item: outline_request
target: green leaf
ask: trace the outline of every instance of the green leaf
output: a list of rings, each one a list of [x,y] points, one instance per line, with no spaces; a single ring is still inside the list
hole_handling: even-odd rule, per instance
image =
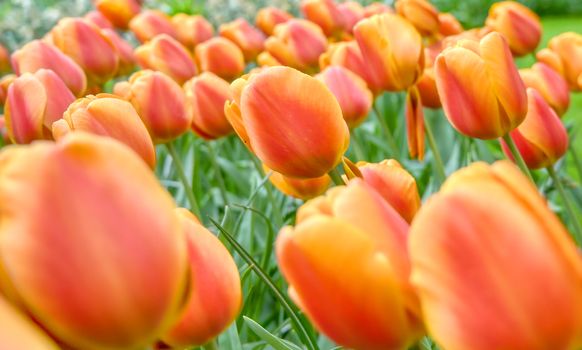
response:
[[[259,324],[250,318],[243,316],[244,321],[255,334],[261,339],[271,346],[276,350],[302,350],[299,346],[285,340],[281,339],[274,335],[269,332],[265,329]]]

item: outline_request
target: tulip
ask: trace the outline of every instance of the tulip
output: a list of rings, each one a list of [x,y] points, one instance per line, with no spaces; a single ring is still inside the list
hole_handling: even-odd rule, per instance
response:
[[[373,100],[373,95],[367,87],[365,81],[358,76],[347,69],[340,66],[330,66],[315,77],[323,82],[335,96],[340,105],[344,119],[350,128],[356,127],[364,121],[371,109]]]
[[[206,139],[216,139],[231,134],[233,130],[225,115],[224,108],[225,103],[233,99],[229,83],[214,74],[209,72],[205,72],[189,81],[184,86],[187,101],[188,111],[192,118],[192,128],[195,133]]]
[[[106,82],[112,78],[118,70],[119,58],[117,51],[113,43],[102,33],[100,28],[93,24],[85,20],[78,18],[66,18],[59,21],[50,33],[50,39],[51,43],[68,56],[72,58],[86,73],[88,81],[88,86],[99,85]]]
[[[371,17],[378,14],[389,13],[394,13],[394,10],[390,7],[380,2],[374,2],[364,8],[364,17],[367,18]]]
[[[0,80],[0,106],[2,106],[5,104],[8,92],[9,87],[14,81],[17,77],[15,74],[4,75]]]
[[[274,171],[263,165],[263,169],[265,173],[270,174],[269,179],[273,186],[286,195],[303,200],[307,200],[322,195],[329,187],[331,183],[331,178],[326,174],[320,177],[312,178],[304,178],[304,179],[288,177]]]
[[[365,17],[365,11],[363,6],[359,3],[355,1],[348,1],[344,3],[338,4],[338,10],[341,12],[344,19],[344,26],[346,30],[350,33],[352,33],[354,25]]]
[[[303,71],[313,71],[317,67],[319,56],[326,51],[327,44],[327,40],[321,28],[309,21],[300,19],[292,19],[277,26],[274,31],[274,34],[266,40],[265,45],[266,50],[278,61],[287,66]]]
[[[231,41],[221,37],[216,37],[202,43],[195,48],[195,57],[202,71],[211,72],[226,80],[231,80],[236,78],[243,73],[245,67],[243,51]]]
[[[280,66],[282,64],[278,61],[272,56],[267,52],[265,51],[266,52],[261,52],[257,57],[257,64],[260,68],[261,67]]]
[[[187,237],[187,242],[192,285],[190,289],[190,296],[183,312],[178,321],[162,338],[165,343],[180,348],[203,345],[219,335],[235,320],[242,306],[242,295],[240,278],[237,267],[231,255],[218,238],[200,224],[197,218],[185,209],[177,209],[176,214],[180,220]]]
[[[197,15],[191,16],[181,13],[173,16],[171,20],[175,28],[179,41],[185,46],[190,49],[194,48],[197,45],[212,38],[214,34],[214,30],[212,26],[203,16]]]
[[[275,27],[279,24],[287,22],[290,19],[294,17],[286,12],[282,10],[275,7],[269,6],[258,11],[255,23],[257,27],[261,30],[267,35],[272,35]]]
[[[173,200],[160,184],[149,168],[128,148],[116,141],[84,133],[74,133],[58,143],[39,142],[33,145],[7,148],[0,156],[0,216],[2,223],[0,231],[0,270],[7,272],[0,281],[2,292],[14,297],[44,329],[71,348],[104,350],[145,348],[164,332],[178,316],[187,290],[188,275],[186,239],[174,212]]]
[[[119,56],[119,63],[118,70],[116,76],[124,76],[129,74],[134,71],[136,58],[135,59],[133,47],[119,35],[116,31],[109,29],[103,29],[102,32],[112,43],[116,49]]]
[[[438,109],[442,107],[441,101],[438,92],[436,84],[434,69],[430,68],[431,69],[425,69],[423,75],[420,79],[416,85],[420,94],[421,100],[422,106],[433,109]]]
[[[575,91],[582,91],[582,85],[580,82],[582,75],[582,61],[579,59],[582,55],[582,35],[571,32],[567,32],[559,35],[551,39],[548,45],[548,49],[541,50],[537,55],[537,59],[542,62],[547,64],[560,73],[565,78],[568,83],[570,90]]]
[[[221,25],[219,29],[220,36],[221,36],[230,40],[238,46],[242,51],[246,61],[248,62],[253,61],[256,57],[264,48],[265,35],[261,31],[249,24],[246,20],[239,18],[237,20],[227,23]]]
[[[448,36],[461,34],[465,30],[460,23],[453,14],[449,13],[438,13],[439,28],[438,32],[445,37]]]
[[[119,83],[115,86],[114,91],[117,95],[122,97],[131,103],[147,129],[151,137],[155,143],[164,143],[169,142],[177,138],[189,130],[192,119],[186,108],[186,98],[180,86],[168,76],[160,72],[146,71],[138,71],[132,75],[127,83]]]
[[[354,27],[354,33],[362,54],[364,61],[368,66],[370,73],[378,83],[374,85],[381,86],[383,90],[394,91],[404,90],[412,86],[421,77],[424,65],[422,38],[413,26],[406,20],[399,16],[390,14],[381,14],[361,21]]]
[[[10,72],[11,70],[10,54],[6,48],[0,44],[0,75]]]
[[[54,122],[52,126],[52,134],[55,140],[60,140],[73,131],[80,131],[113,138],[125,144],[144,160],[152,169],[155,165],[155,149],[151,138],[148,133],[147,129],[134,108],[130,103],[112,95],[100,94],[95,96],[91,95],[78,100],[71,104],[60,119]]]
[[[86,14],[83,18],[88,21],[92,23],[101,29],[109,29],[113,30],[115,28],[113,24],[113,23],[110,22],[108,18],[104,16],[101,12],[94,10],[96,11],[91,11]]]
[[[515,1],[504,1],[493,4],[490,9],[488,17],[485,25],[502,34],[506,39],[512,52],[517,56],[523,56],[535,51],[541,39],[542,31],[540,20],[538,16],[527,7]]]
[[[236,108],[241,112],[233,126],[238,135],[246,135],[251,148],[264,164],[275,171],[289,177],[310,178],[320,177],[332,170],[340,161],[349,144],[349,130],[342,116],[341,108],[331,91],[321,81],[288,67],[269,67],[250,77],[246,83],[243,78],[232,85],[247,84],[240,89],[242,93],[234,92]],[[225,109],[232,109],[231,104],[227,104]]]
[[[161,34],[166,34],[174,38],[178,38],[178,33],[169,17],[161,11],[153,10],[145,10],[133,18],[129,23],[129,28],[135,35],[140,42],[144,43]]]
[[[446,116],[454,127],[461,133],[468,136],[483,139],[490,139],[502,137],[518,126],[524,120],[527,110],[527,98],[524,85],[519,75],[508,46],[504,38],[499,33],[490,33],[479,42],[464,40],[460,41],[457,46],[446,49],[438,56],[435,65],[435,72],[438,91]]]
[[[157,36],[147,43],[139,47],[135,51],[135,55],[138,63],[142,68],[161,71],[174,79],[177,83],[181,85],[192,77],[197,74],[197,68],[192,56],[185,47],[176,40],[166,34],[162,34]]]
[[[333,0],[302,0],[300,6],[302,12],[306,18],[308,20],[318,25],[323,31],[326,36],[331,37],[340,37],[346,28],[345,20],[343,14],[339,9],[337,3]]]
[[[546,201],[524,175],[514,166],[505,160],[491,166],[484,163],[476,163],[452,175],[445,183],[440,192],[428,201],[418,213],[411,227],[409,247],[412,263],[412,279],[421,301],[425,322],[430,333],[439,345],[447,350],[534,349],[580,349],[582,329],[582,262],[578,251],[564,227],[548,207]]]
[[[329,191],[325,197],[319,197],[308,202],[298,210],[296,226],[282,228],[276,243],[276,251],[280,268],[289,285],[290,296],[320,331],[339,345],[354,349],[407,349],[418,338],[422,331],[418,301],[408,281],[411,266],[407,254],[408,225],[397,212],[386,203],[376,191],[362,181],[357,179],[350,182],[347,187],[337,187]]]
[[[51,131],[52,123],[61,118],[66,109],[75,99],[74,95],[68,90],[64,82],[52,70],[40,69],[34,74],[26,73],[15,79],[8,89],[5,109],[6,127],[10,138],[14,143],[25,144],[40,139],[51,139]]]
[[[424,0],[398,0],[396,3],[396,10],[398,14],[406,19],[424,36],[431,36],[439,32],[439,27],[440,23],[438,10],[428,1]]]
[[[140,4],[138,0],[97,0],[95,5],[98,10],[106,17],[118,28],[123,29],[127,29],[130,21],[140,12],[141,8]]]
[[[563,115],[568,109],[570,102],[570,98],[567,81],[557,72],[547,65],[543,63],[535,63],[530,69],[523,69],[519,71],[521,77],[526,87],[536,89],[559,116]]]

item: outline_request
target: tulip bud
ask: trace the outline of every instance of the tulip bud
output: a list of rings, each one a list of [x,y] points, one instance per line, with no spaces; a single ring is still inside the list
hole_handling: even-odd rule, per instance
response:
[[[562,75],[567,81],[571,91],[582,91],[582,86],[579,82],[582,78],[582,61],[579,59],[582,55],[582,35],[571,32],[567,32],[559,35],[551,39],[548,45],[548,49],[541,50],[537,55],[537,59],[542,62],[547,64]]]
[[[161,11],[153,10],[145,10],[133,18],[129,23],[129,28],[135,35],[140,42],[144,43],[161,34],[166,34],[174,38],[178,38],[178,33],[168,16]]]
[[[192,77],[197,74],[197,68],[192,56],[185,47],[176,40],[165,34],[157,36],[147,43],[139,47],[135,51],[135,55],[139,64],[142,68],[160,71],[168,75],[181,85]]]
[[[309,21],[300,19],[292,19],[275,27],[273,36],[269,37],[265,42],[265,48],[275,59],[285,65],[305,72],[314,70],[318,63],[319,56],[326,50],[327,44],[327,40],[320,27]]]
[[[174,347],[179,348],[203,345],[219,335],[235,320],[242,306],[242,295],[240,278],[237,267],[231,255],[218,238],[200,224],[197,218],[185,209],[176,209],[176,215],[180,220],[187,237],[188,252],[192,284],[187,304],[178,322],[174,324],[173,328],[162,337],[164,342]]]
[[[72,58],[86,73],[88,81],[88,86],[99,85],[108,81],[115,75],[118,69],[119,57],[116,49],[114,45],[101,31],[101,29],[89,21],[78,18],[66,18],[59,21],[50,33],[50,42],[68,56]]]
[[[582,261],[576,247],[558,218],[549,209],[546,201],[528,179],[513,165],[505,160],[491,166],[484,163],[476,163],[452,175],[437,194],[424,205],[415,218],[411,228],[409,247],[413,267],[412,279],[421,301],[424,319],[430,334],[441,347],[448,350],[537,349],[579,349],[582,330]]]
[[[468,136],[483,139],[490,139],[502,137],[518,126],[524,120],[527,110],[527,98],[524,85],[519,75],[508,46],[504,38],[499,34],[494,32],[487,35],[478,43],[474,41],[464,40],[460,41],[457,46],[446,49],[439,55],[435,63],[435,70],[437,87],[446,116],[454,127],[461,133]]]
[[[449,13],[438,13],[439,28],[438,32],[445,37],[448,36],[461,34],[465,30],[460,23],[453,14]]]
[[[6,101],[9,87],[14,81],[17,77],[15,74],[4,75],[0,80],[0,106],[4,105]]]
[[[195,53],[196,59],[202,71],[213,73],[224,79],[229,81],[236,78],[241,75],[244,71],[245,66],[243,53],[240,48],[229,40],[221,37],[216,37],[199,44],[195,49]]]
[[[337,187],[329,191],[325,197],[319,197],[308,202],[298,210],[296,227],[283,227],[276,242],[276,251],[280,268],[289,285],[289,295],[320,331],[339,345],[354,349],[407,349],[420,335],[422,331],[418,301],[409,283],[410,263],[407,254],[407,244],[408,224],[368,185],[360,180],[353,180],[345,187]]]
[[[109,29],[113,30],[115,28],[114,26],[101,12],[97,11],[89,11],[83,18],[88,21],[92,23],[101,29]]]
[[[398,91],[405,90],[413,85],[421,77],[424,65],[422,37],[408,21],[399,16],[390,14],[381,14],[361,21],[354,27],[354,34],[370,73],[382,88],[389,91]]]
[[[247,62],[253,61],[256,57],[264,48],[265,35],[256,28],[249,24],[246,20],[240,18],[230,23],[222,24],[219,29],[220,36],[227,38],[237,45],[242,51]]]
[[[543,63],[535,63],[530,69],[521,69],[519,72],[522,79],[526,87],[536,89],[559,116],[563,115],[568,109],[570,102],[570,97],[567,83],[561,75],[549,66]]]
[[[194,48],[197,45],[212,38],[214,34],[214,30],[211,24],[202,16],[198,15],[191,16],[181,13],[173,16],[171,20],[176,30],[178,40],[185,46],[190,49]]]
[[[240,124],[233,126],[240,136],[242,132],[236,128],[242,128],[250,141],[250,146],[257,156],[266,166],[286,176],[304,178],[311,178],[323,176],[336,166],[349,145],[349,130],[342,116],[341,108],[331,91],[320,81],[289,67],[269,67],[250,77],[246,83],[243,78],[232,85],[245,84],[238,104],[235,92],[235,101],[241,113]]]
[[[11,72],[11,69],[10,54],[6,48],[2,45],[0,43],[0,75],[4,74],[5,73]]]
[[[26,144],[39,139],[51,139],[51,131],[52,123],[61,118],[68,106],[75,101],[75,97],[67,88],[64,82],[52,70],[41,69],[33,74],[26,73],[15,79],[8,89],[5,110],[6,126],[10,139],[15,143]]]
[[[103,29],[102,32],[112,43],[116,49],[119,56],[119,65],[118,70],[116,76],[124,76],[132,73],[135,67],[135,59],[133,47],[119,35],[116,31],[109,29]]]
[[[350,128],[356,127],[364,121],[368,114],[372,106],[373,99],[373,95],[367,87],[365,81],[358,76],[347,69],[340,66],[330,66],[315,77],[323,82],[335,96],[340,105],[344,119]]]
[[[31,146],[10,147],[0,154],[0,238],[0,270],[8,272],[0,280],[2,292],[14,297],[42,327],[62,343],[76,349],[134,349],[145,348],[164,332],[176,318],[184,301],[188,279],[186,239],[174,212],[173,200],[160,184],[149,168],[128,148],[116,141],[83,133],[74,133],[58,143],[38,142]]]
[[[87,79],[81,67],[72,59],[53,46],[39,40],[34,40],[25,45],[21,48],[13,53],[11,58],[15,73],[19,75],[26,73],[34,73],[40,69],[50,69],[59,76],[76,97],[83,95],[87,87]]]
[[[303,13],[306,19],[318,25],[327,37],[340,37],[343,32],[346,28],[345,19],[337,4],[334,0],[302,0],[300,5],[302,13]]]
[[[396,10],[398,14],[408,20],[418,31],[422,36],[431,36],[439,32],[439,15],[438,11],[429,1],[423,0],[398,0],[396,3]]]
[[[306,178],[302,179],[298,178],[287,177],[268,168],[267,166],[263,165],[263,169],[268,175],[270,172],[269,180],[273,185],[273,186],[286,195],[303,200],[307,200],[322,195],[329,187],[331,183],[331,178],[326,174],[320,177],[312,178]]]
[[[540,20],[538,16],[527,7],[515,1],[502,1],[493,4],[490,9],[488,17],[485,25],[502,34],[506,39],[512,52],[517,56],[523,56],[535,51],[541,39],[542,31]]]
[[[186,108],[186,99],[181,87],[168,76],[160,72],[146,71],[135,72],[130,78],[128,83],[119,83],[115,87],[114,92],[131,103],[147,129],[151,137],[155,143],[161,143],[170,142],[188,131],[190,127],[191,117]]]
[[[286,12],[282,10],[275,7],[269,6],[258,11],[255,24],[261,30],[267,35],[272,35],[275,27],[279,24],[284,23],[294,17]]]
[[[140,3],[136,0],[97,0],[95,5],[97,9],[115,25],[115,27],[122,29],[127,29],[129,23],[135,15],[136,16],[140,11],[141,9]]]
[[[184,89],[187,99],[188,111],[192,118],[192,128],[195,133],[206,139],[217,139],[231,134],[233,130],[225,115],[224,108],[225,103],[233,99],[229,83],[214,74],[209,72],[205,72],[189,81],[184,85]]]
[[[353,28],[355,24],[365,17],[364,12],[364,8],[359,2],[353,1],[348,1],[337,5],[338,9],[341,13],[344,19],[344,25],[346,32],[353,33]]]
[[[364,8],[364,17],[367,18],[371,17],[378,14],[390,13],[394,13],[394,11],[392,8],[385,4],[380,2],[374,2]]]
[[[131,104],[113,95],[101,94],[95,96],[91,95],[78,100],[71,104],[60,119],[52,124],[52,134],[56,141],[63,139],[68,134],[74,131],[80,131],[113,138],[125,144],[135,151],[152,169],[155,165],[155,149],[151,138],[144,124]]]

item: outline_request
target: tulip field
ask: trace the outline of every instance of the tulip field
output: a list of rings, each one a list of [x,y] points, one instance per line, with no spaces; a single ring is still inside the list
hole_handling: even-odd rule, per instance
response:
[[[1,0],[0,5],[0,350],[338,350],[582,350],[582,27],[582,3],[578,0],[531,1],[451,0],[340,1],[336,0],[69,0]]]

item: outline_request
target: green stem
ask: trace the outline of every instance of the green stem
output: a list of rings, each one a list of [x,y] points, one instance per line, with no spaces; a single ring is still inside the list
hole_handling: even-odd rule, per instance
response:
[[[374,103],[373,106],[374,113],[378,120],[383,133],[388,142],[389,147],[391,148],[390,152],[392,157],[397,160],[399,159],[399,154],[397,144],[394,137],[389,128],[388,125],[379,110],[377,103]]]
[[[216,350],[220,349],[218,348],[216,340],[213,340],[208,343],[202,346],[202,349],[207,350]]]
[[[223,201],[224,205],[228,205],[228,200],[226,188],[223,176],[219,165],[217,161],[216,153],[214,152],[214,148],[210,140],[205,143],[207,147],[209,157],[211,162],[218,182],[220,194]]]
[[[333,182],[336,186],[341,186],[345,185],[345,184],[337,168],[332,168],[328,173],[328,174],[331,178]]]
[[[510,150],[515,161],[524,174],[529,178],[531,182],[535,185],[535,183],[527,166],[515,143],[509,134],[503,135],[503,139],[506,143],[510,149]]]
[[[575,149],[572,145],[572,143],[570,143],[570,154],[571,154],[580,179],[582,182],[582,164],[576,150]]]
[[[562,198],[565,208],[573,223],[574,227],[574,238],[579,245],[582,241],[582,227],[580,222],[577,217],[571,202],[557,174],[551,165],[547,170],[555,185],[557,190]]]
[[[446,181],[446,176],[445,167],[443,162],[442,157],[436,143],[432,129],[432,127],[428,121],[429,120],[425,120],[425,129],[429,145],[433,154],[434,159],[437,172],[440,177],[442,182]]]
[[[165,144],[169,154],[172,158],[177,170],[178,176],[184,188],[184,191],[189,202],[193,212],[199,219],[203,220],[199,206],[189,181],[185,174],[184,167],[172,141]]]

